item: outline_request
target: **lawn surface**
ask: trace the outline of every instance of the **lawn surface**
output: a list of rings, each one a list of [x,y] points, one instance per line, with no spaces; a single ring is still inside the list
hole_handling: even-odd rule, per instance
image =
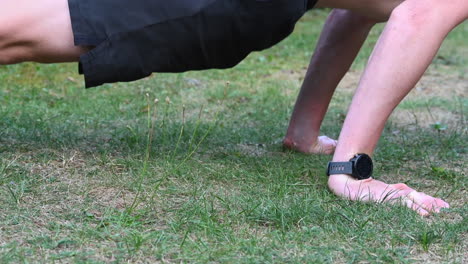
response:
[[[391,182],[404,182],[417,189],[446,199],[453,207],[439,215],[423,218],[403,207],[348,202],[335,197],[326,188],[325,166],[330,156],[311,156],[282,151],[281,144],[295,98],[326,13],[317,9],[304,17],[291,37],[269,50],[253,54],[233,70],[194,72],[179,74],[157,74],[138,82],[117,84],[84,90],[82,78],[76,74],[76,64],[54,65],[24,64],[0,68],[0,263],[207,263],[467,263],[468,237],[466,114],[468,83],[468,22],[450,34],[436,59],[423,79],[393,114],[376,151],[376,178]],[[375,28],[353,68],[338,89],[323,125],[323,133],[336,138],[361,71],[382,27]]]

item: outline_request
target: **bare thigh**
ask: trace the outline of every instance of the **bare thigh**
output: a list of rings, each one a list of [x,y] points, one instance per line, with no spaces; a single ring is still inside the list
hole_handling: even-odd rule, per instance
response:
[[[77,61],[80,55],[87,51],[89,48],[74,45],[72,28],[67,0],[1,0],[0,5],[0,56],[8,57],[12,63],[27,61],[33,61],[47,63]]]
[[[393,9],[403,2],[405,0],[318,0],[316,7],[324,7],[345,9],[350,10],[362,15],[376,20],[382,22],[388,20]]]

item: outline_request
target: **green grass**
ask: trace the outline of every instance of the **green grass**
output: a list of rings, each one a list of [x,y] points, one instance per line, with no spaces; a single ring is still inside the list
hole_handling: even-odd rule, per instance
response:
[[[313,11],[305,16],[292,36],[270,50],[253,54],[233,70],[194,72],[179,74],[155,74],[151,78],[128,84],[116,84],[85,90],[75,64],[57,65],[24,64],[0,68],[0,263],[153,263],[157,262],[230,263],[462,263],[466,257],[468,208],[466,204],[466,97],[448,95],[443,98],[429,93],[408,98],[395,112],[415,117],[405,121],[395,117],[388,124],[375,154],[377,177],[390,182],[401,181],[430,194],[446,198],[453,207],[439,215],[423,218],[403,207],[350,202],[338,199],[327,190],[324,168],[329,156],[310,156],[282,151],[281,142],[301,79],[326,14],[322,11]],[[464,23],[449,36],[428,74],[430,82],[439,90],[466,86],[468,24]],[[323,132],[333,137],[338,134],[351,95],[347,89],[339,89],[324,123]],[[382,26],[374,30],[350,73],[357,76],[362,69]],[[450,78],[450,87],[445,87],[443,78]]]

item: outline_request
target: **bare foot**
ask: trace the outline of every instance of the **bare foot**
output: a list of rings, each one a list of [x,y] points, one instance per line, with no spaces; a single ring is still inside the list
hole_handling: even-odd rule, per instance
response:
[[[333,154],[337,145],[337,141],[330,138],[326,136],[319,136],[315,142],[311,143],[303,143],[294,140],[287,136],[283,141],[283,146],[288,149],[308,154]]]
[[[449,208],[449,204],[441,199],[432,197],[421,192],[418,192],[402,183],[394,184],[389,184],[373,179],[357,180],[347,175],[331,175],[328,182],[329,188],[337,195],[344,198],[352,200],[371,201],[379,203],[383,202],[394,203],[401,203],[423,216],[429,215],[429,214],[434,212],[438,213],[443,208]]]

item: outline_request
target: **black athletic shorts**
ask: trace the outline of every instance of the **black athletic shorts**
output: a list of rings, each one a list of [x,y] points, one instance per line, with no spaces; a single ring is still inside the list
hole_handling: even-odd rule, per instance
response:
[[[135,0],[131,1],[117,0],[68,0],[75,45],[95,46],[95,48],[80,57],[79,66],[80,73],[84,74],[87,88],[107,83],[138,80],[155,72],[182,72],[191,70],[218,69],[233,67],[245,58],[249,53],[269,48],[284,39],[293,31],[295,24],[303,14],[315,4],[317,0]]]

